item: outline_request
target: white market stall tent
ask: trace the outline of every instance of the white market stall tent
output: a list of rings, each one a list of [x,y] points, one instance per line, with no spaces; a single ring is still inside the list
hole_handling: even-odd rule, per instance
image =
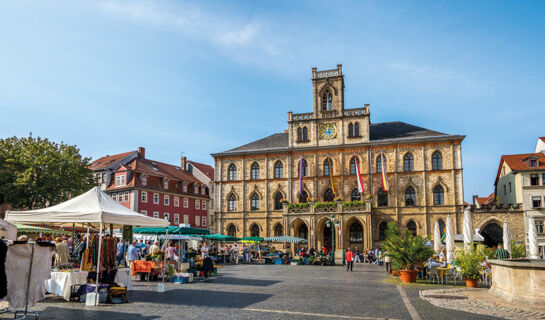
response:
[[[14,223],[25,223],[29,224],[46,223],[65,225],[77,223],[80,224],[100,224],[100,237],[98,250],[101,252],[102,236],[104,224],[108,224],[120,226],[125,225],[147,227],[168,227],[169,222],[165,220],[145,216],[127,208],[114,200],[98,187],[94,188],[78,196],[57,205],[41,209],[24,211],[6,211],[5,220]],[[100,254],[97,263],[97,289],[100,272]],[[95,304],[98,304],[98,296],[97,294]]]

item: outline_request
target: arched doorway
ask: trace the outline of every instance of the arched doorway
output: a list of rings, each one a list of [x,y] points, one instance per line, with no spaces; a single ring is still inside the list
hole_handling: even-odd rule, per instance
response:
[[[359,220],[355,219],[351,223],[349,222],[345,230],[344,239],[345,248],[344,249],[349,247],[352,249],[356,248],[362,250],[364,249],[363,234],[363,225]]]
[[[326,222],[323,228],[323,248],[324,246],[329,253],[332,249],[332,230],[330,225],[329,227],[327,223]],[[322,249],[321,247],[320,250]]]
[[[489,222],[480,232],[480,233],[484,238],[484,244],[489,247],[497,246],[497,245],[502,243],[503,241],[503,231],[502,227],[495,222]]]
[[[300,225],[296,236],[300,238],[306,239],[308,242],[308,229],[307,225],[303,223],[303,224]]]

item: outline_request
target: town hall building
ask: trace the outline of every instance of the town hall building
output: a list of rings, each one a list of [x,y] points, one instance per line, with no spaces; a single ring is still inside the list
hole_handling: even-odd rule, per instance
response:
[[[290,235],[307,239],[309,247],[330,249],[334,241],[336,250],[343,248],[370,248],[381,244],[387,223],[395,222],[401,227],[422,235],[432,235],[435,220],[443,227],[449,214],[454,224],[454,233],[461,233],[463,206],[463,188],[461,143],[465,136],[442,133],[402,122],[371,123],[369,104],[355,108],[345,108],[344,95],[345,82],[341,64],[335,69],[322,71],[312,68],[313,100],[313,112],[298,114],[288,112],[288,129],[284,131],[227,151],[212,154],[215,160],[215,179],[214,232],[240,237]],[[356,173],[356,161],[359,166],[363,182],[363,192],[359,192]],[[384,166],[389,186],[388,192],[383,188],[381,171]],[[296,203],[307,203],[310,205],[293,205]]]

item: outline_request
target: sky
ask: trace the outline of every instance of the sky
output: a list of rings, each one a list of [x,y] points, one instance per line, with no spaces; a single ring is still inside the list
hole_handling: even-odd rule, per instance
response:
[[[287,111],[312,112],[311,68],[332,69],[342,63],[345,76],[345,107],[359,107],[370,103],[371,122],[402,121],[445,133],[467,135],[462,145],[465,200],[470,201],[473,194],[484,196],[491,193],[501,154],[533,153],[538,136],[545,136],[541,117],[545,108],[545,1],[216,1],[41,1],[7,0],[0,5],[0,138],[34,135],[78,146],[82,154],[92,159],[145,147],[147,158],[177,164],[182,154],[195,161],[214,164],[210,154],[230,149],[287,129]]]

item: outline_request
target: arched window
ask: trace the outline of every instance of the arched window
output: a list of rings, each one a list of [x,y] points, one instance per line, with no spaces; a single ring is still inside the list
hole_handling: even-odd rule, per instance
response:
[[[308,228],[304,222],[299,228],[298,233],[298,237],[304,239],[308,239]]]
[[[349,237],[350,243],[362,243],[363,241],[363,228],[360,222],[353,222],[349,229]]]
[[[232,224],[230,224],[227,229],[227,232],[228,236],[235,237],[236,237],[236,227]]]
[[[327,202],[332,202],[334,200],[334,196],[333,192],[331,188],[329,188],[325,191],[324,196],[324,201]]]
[[[308,129],[307,127],[303,127],[302,141],[308,141]]]
[[[300,163],[299,172],[299,176],[301,176],[301,172],[303,177],[308,175],[308,165],[306,160],[304,159],[302,159]],[[302,173],[301,171],[302,168]]]
[[[348,137],[353,137],[354,135],[354,128],[352,123],[349,123],[348,128]]]
[[[304,189],[303,191],[299,196],[299,202],[302,203],[306,203],[308,200],[308,194]]]
[[[359,201],[361,200],[361,196],[359,192],[358,188],[356,188],[352,191],[351,196],[351,201]]]
[[[409,186],[405,191],[405,205],[408,206],[414,206],[416,203],[415,195],[415,191],[413,187],[411,186]]]
[[[332,110],[332,96],[330,91],[328,90],[326,90],[322,97],[322,109],[325,111]]]
[[[443,205],[444,203],[444,190],[442,186],[438,185],[433,189],[434,203],[434,205]]]
[[[376,160],[376,172],[378,173],[382,173],[382,169],[384,165],[384,168],[388,168],[386,166],[386,159],[384,156],[384,164],[381,162],[383,162],[382,155],[379,155]]]
[[[331,175],[332,167],[332,162],[331,158],[326,158],[323,165],[323,170],[324,176],[328,176]]]
[[[359,124],[357,121],[354,125],[354,137],[358,137],[360,136],[359,129]]]
[[[283,228],[281,224],[279,223],[277,223],[274,228],[274,236],[279,237],[277,236],[282,236],[283,234]]]
[[[256,192],[254,192],[251,197],[251,210],[259,210],[260,208],[260,201],[259,194]]]
[[[274,166],[274,178],[282,178],[283,176],[283,163],[281,161],[277,161]]]
[[[442,170],[442,154],[438,151],[437,151],[433,153],[432,158],[432,170]]]
[[[356,166],[356,160],[359,166],[359,158],[357,156],[353,156],[350,160],[350,165],[349,163],[350,169],[350,173],[351,175],[355,175],[357,173]]]
[[[406,153],[404,157],[404,170],[405,172],[409,172],[414,170],[414,158],[412,154],[412,153],[408,152],[410,153]]]
[[[236,209],[237,201],[236,196],[232,193],[231,193],[228,198],[228,211],[235,211]]]
[[[259,170],[260,172],[259,164],[256,162],[254,162],[251,166],[251,179],[259,179]]]
[[[303,139],[302,128],[300,127],[298,128],[297,129],[297,141],[303,141]]]
[[[385,240],[386,236],[387,224],[385,221],[382,221],[379,225],[379,241]]]
[[[417,233],[417,227],[416,223],[412,220],[407,223],[407,228],[411,233],[412,235],[416,235]]]
[[[438,220],[438,221],[440,233],[441,234],[441,238],[446,232],[446,227],[445,222],[441,219]]]
[[[260,233],[260,229],[258,225],[257,224],[253,224],[250,228],[250,236],[253,237],[259,237]]]
[[[378,206],[388,206],[388,195],[386,191],[381,188],[378,191],[378,195],[377,199],[378,203]]]
[[[236,164],[230,164],[228,168],[228,180],[236,180],[237,169],[235,165]]]
[[[277,210],[282,210],[283,206],[282,207],[283,194],[280,192],[276,192],[274,196],[274,209]]]

